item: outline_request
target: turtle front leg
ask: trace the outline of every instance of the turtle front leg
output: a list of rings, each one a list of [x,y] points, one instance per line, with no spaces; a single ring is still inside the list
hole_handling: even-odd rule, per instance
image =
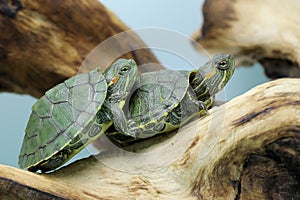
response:
[[[119,132],[122,134],[136,138],[139,136],[141,131],[140,130],[134,121],[130,120],[128,120],[123,110],[117,106],[112,106],[111,109],[111,111],[113,118],[114,125],[118,132]]]
[[[199,101],[198,103],[200,116],[206,115],[208,111],[209,106],[207,106],[206,102]]]
[[[21,10],[23,8],[22,4],[20,0],[11,0],[11,3],[6,0],[0,0],[0,13],[2,13],[2,14],[7,16],[11,18],[16,18],[16,16],[19,10]]]

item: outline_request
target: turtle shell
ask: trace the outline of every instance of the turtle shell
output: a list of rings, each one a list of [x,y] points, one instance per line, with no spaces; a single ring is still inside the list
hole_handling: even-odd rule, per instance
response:
[[[144,136],[148,135],[150,138],[151,133],[147,133],[148,128],[150,132],[153,130],[161,131],[157,129],[163,129],[163,127],[152,128],[157,125],[163,125],[160,123],[156,123],[166,119],[163,119],[176,107],[177,107],[184,97],[189,87],[189,77],[192,72],[190,71],[185,71],[163,70],[161,71],[151,72],[143,74],[140,78],[136,89],[132,95],[130,99],[129,106],[130,118],[138,124],[143,130]]]
[[[95,69],[87,73],[77,75],[54,87],[46,92],[44,96],[35,103],[32,108],[32,112],[26,128],[24,138],[19,157],[19,166],[24,169],[28,169],[37,165],[42,162],[47,160],[65,147],[77,136],[83,131],[85,126],[86,126],[95,120],[96,113],[101,109],[107,94],[107,84],[105,78],[99,70]]]

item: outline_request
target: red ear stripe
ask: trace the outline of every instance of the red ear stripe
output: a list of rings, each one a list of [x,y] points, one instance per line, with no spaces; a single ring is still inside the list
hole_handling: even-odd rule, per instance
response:
[[[119,77],[117,74],[112,80],[113,84],[116,84],[117,80],[118,82]]]

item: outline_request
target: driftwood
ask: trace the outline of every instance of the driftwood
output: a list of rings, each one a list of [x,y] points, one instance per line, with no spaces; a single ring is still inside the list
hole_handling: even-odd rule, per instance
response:
[[[39,97],[43,95],[46,90],[61,82],[67,78],[76,74],[83,61],[94,48],[102,42],[118,33],[128,30],[129,28],[110,11],[102,5],[96,0],[78,1],[66,0],[62,1],[44,0],[22,0],[23,8],[17,14],[16,19],[0,14],[0,91],[4,91],[29,94],[35,97]],[[138,64],[142,64],[152,62],[157,63],[158,61],[150,51],[146,49],[135,50],[146,46],[135,34],[129,33],[122,38],[122,44],[115,41],[106,46],[99,55],[94,55],[92,64],[96,64],[104,68],[111,62],[120,56],[130,58],[134,58]],[[151,70],[157,70],[159,65],[155,65]],[[131,45],[135,44],[134,49]],[[92,63],[85,62],[88,65]],[[7,1],[0,1],[2,3]]]
[[[208,115],[185,126],[176,133],[161,136],[127,147],[132,153],[107,146],[99,155],[77,161],[50,174],[37,174],[6,166],[0,165],[0,199],[180,199],[299,199],[300,178],[300,99],[300,79],[282,79],[261,85],[221,106],[212,108]],[[23,7],[14,19],[0,14],[0,90],[19,93],[25,93],[38,97],[55,84],[77,73],[83,61],[92,49],[111,36],[128,29],[116,16],[95,0],[80,1],[22,0]],[[244,57],[249,61],[258,60],[273,71],[278,70],[272,65],[276,62],[290,64],[296,71],[292,73],[281,66],[277,77],[285,73],[292,77],[298,73],[298,60],[294,58],[295,52],[290,53],[291,47],[287,45],[277,51],[267,46],[260,46],[261,42],[248,44],[233,37],[243,32],[233,35],[228,30],[240,31],[239,24],[234,24],[236,13],[244,13],[241,0],[233,1],[207,0],[204,9],[205,20],[201,35],[196,38],[209,52],[215,48],[232,51],[239,60]],[[125,53],[146,46],[135,34],[127,34],[122,40],[122,44],[117,41],[108,49],[105,55],[97,56],[97,50],[82,64],[88,68],[97,63],[105,68],[108,63],[117,57],[111,57],[125,52],[124,56],[133,58],[140,64],[158,61],[148,50],[138,50]],[[265,0],[266,5],[256,6],[256,10],[268,7],[274,2],[283,5],[279,0]],[[288,8],[292,3],[297,10],[296,0],[290,0],[284,4]],[[257,23],[255,13],[249,22]],[[279,11],[277,19],[286,19]],[[294,29],[298,23],[288,33],[299,34]],[[217,19],[209,18],[211,11]],[[270,48],[276,57],[269,56]]]
[[[253,1],[238,0],[234,1],[230,0],[206,0],[202,8],[203,12],[204,21],[201,29],[194,34],[193,39],[202,45],[206,51],[213,54],[220,51],[232,53],[235,57],[240,65],[250,65],[257,61],[264,67],[266,75],[271,78],[290,77],[300,77],[300,12],[300,0],[289,0],[285,1],[277,0],[251,0]]]
[[[278,79],[278,80],[263,84],[221,106],[212,108],[208,115],[185,126],[172,137],[142,150],[138,153],[121,155],[113,151],[101,152],[98,156],[80,160],[53,173],[47,174],[37,174],[5,166],[0,166],[0,193],[1,199],[215,199],[300,199],[300,193],[300,148],[300,79]],[[116,166],[106,165],[114,162]]]

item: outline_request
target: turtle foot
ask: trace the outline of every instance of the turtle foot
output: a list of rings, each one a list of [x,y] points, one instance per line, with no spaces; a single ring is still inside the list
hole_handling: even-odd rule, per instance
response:
[[[125,134],[124,135],[132,137],[136,139],[139,138],[140,134],[141,136],[142,131],[138,126],[133,120],[128,120],[128,126],[124,132],[121,134]]]

